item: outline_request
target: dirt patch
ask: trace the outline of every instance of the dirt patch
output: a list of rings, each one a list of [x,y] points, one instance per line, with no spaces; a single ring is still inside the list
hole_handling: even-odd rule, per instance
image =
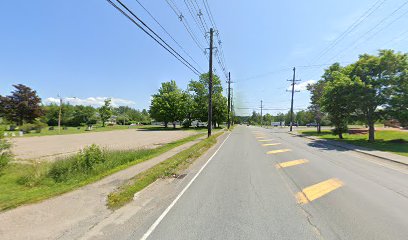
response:
[[[12,152],[14,155],[16,160],[30,160],[51,161],[68,155],[77,153],[81,149],[92,144],[95,144],[107,149],[114,150],[124,150],[146,148],[154,148],[173,141],[192,135],[197,133],[190,131],[143,131],[135,129],[131,129],[127,130],[122,130],[82,134],[60,135],[23,138],[16,138],[12,139]]]

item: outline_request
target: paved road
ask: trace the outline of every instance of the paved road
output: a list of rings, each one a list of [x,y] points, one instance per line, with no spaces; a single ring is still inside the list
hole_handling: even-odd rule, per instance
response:
[[[348,151],[333,148],[298,137],[287,134],[284,130],[238,126],[233,132],[219,151],[206,167],[153,230],[147,239],[305,239],[408,239],[408,167],[372,158]]]

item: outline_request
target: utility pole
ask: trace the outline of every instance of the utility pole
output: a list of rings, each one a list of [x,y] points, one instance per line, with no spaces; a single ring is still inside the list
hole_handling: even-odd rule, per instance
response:
[[[213,46],[213,28],[210,28],[210,44],[209,51],[210,49],[209,60],[209,90],[208,109],[208,137],[212,136],[211,135],[212,125],[212,94],[213,74],[212,70],[213,70],[212,64]]]
[[[234,118],[235,114],[234,107],[233,99],[234,99],[233,95],[234,97],[233,92],[233,88],[231,88],[231,109],[232,121],[232,125],[236,124],[235,123],[234,120],[235,122]]]
[[[62,108],[62,98],[58,95],[60,102],[59,110],[58,123],[58,129],[60,135],[61,132],[61,124]]]
[[[292,131],[293,123],[293,110],[294,96],[295,88],[294,90],[295,82],[297,81],[301,81],[299,80],[295,80],[296,73],[296,69],[294,66],[293,71],[293,79],[291,80],[287,80],[292,82],[291,100],[290,117],[290,131]]]
[[[231,104],[230,91],[230,86],[231,80],[230,73],[229,71],[228,78],[228,129],[230,129],[231,122],[230,115]]]
[[[263,102],[261,99],[261,128],[263,124],[263,111],[262,113],[263,107]]]

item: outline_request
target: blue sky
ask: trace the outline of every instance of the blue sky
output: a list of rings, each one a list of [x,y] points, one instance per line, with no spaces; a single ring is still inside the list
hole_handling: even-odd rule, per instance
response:
[[[16,0],[3,2],[0,11],[0,94],[9,94],[12,84],[23,83],[35,89],[43,99],[54,98],[59,94],[73,102],[96,104],[105,97],[114,97],[117,105],[126,104],[138,108],[148,108],[151,96],[158,88],[161,82],[174,79],[183,90],[189,81],[198,77],[175,59],[104,0],[86,0],[59,1],[45,0],[31,1]],[[239,114],[248,114],[260,105],[261,98],[266,108],[287,109],[290,104],[290,94],[285,91],[288,86],[286,79],[292,78],[292,67],[297,66],[297,78],[302,80],[300,90],[309,81],[318,79],[325,66],[314,67],[310,66],[339,62],[346,63],[354,61],[361,52],[375,53],[379,48],[390,48],[406,52],[408,40],[408,5],[402,5],[406,0],[354,0],[328,1],[322,0],[298,1],[273,1],[269,0],[247,1],[208,0],[221,38],[227,67],[232,76],[236,109]],[[208,68],[207,58],[195,44],[184,27],[165,0],[139,0],[198,63],[205,72]],[[134,0],[121,0],[182,54],[184,54]],[[319,59],[318,55],[375,3],[378,8],[349,34]],[[204,44],[204,39],[188,12],[184,0],[173,0]],[[308,106],[310,96],[306,90],[295,95],[295,107],[304,108]],[[204,11],[203,0],[195,0]],[[217,74],[221,72],[216,63]]]

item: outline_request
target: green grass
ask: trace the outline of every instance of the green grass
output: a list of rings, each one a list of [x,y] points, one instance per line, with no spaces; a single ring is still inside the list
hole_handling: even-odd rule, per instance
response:
[[[80,171],[72,173],[62,181],[56,181],[50,174],[50,169],[61,163],[40,163],[32,165],[26,164],[10,164],[3,169],[0,173],[0,211],[17,207],[23,204],[31,203],[46,199],[72,190],[93,182],[118,171],[160,155],[161,154],[183,144],[195,140],[205,134],[197,134],[164,145],[154,149],[119,151],[106,151],[106,161],[97,165],[90,171]],[[61,161],[72,162],[76,161],[76,156],[73,156]]]
[[[368,142],[368,134],[343,134],[344,139],[342,140],[337,137],[339,136],[332,135],[330,131],[326,130],[319,134],[315,131],[311,130],[304,130],[302,131],[297,131],[305,135],[312,136],[317,136],[320,138],[332,140],[340,141],[377,150],[395,153],[404,156],[408,156],[408,132],[401,131],[385,130],[375,131],[375,142]]]
[[[189,148],[183,151],[147,170],[137,175],[127,183],[108,195],[107,204],[109,208],[114,209],[120,208],[132,200],[135,193],[140,191],[155,181],[160,178],[172,176],[173,174],[177,174],[181,171],[185,169],[195,160],[217,142],[216,138],[223,133],[220,132],[213,135],[209,138],[203,140]]]

